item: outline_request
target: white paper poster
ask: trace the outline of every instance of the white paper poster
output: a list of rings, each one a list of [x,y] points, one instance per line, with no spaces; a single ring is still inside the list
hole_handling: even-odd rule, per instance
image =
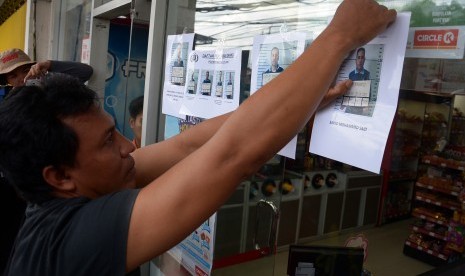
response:
[[[339,98],[332,104],[317,113],[315,117],[310,144],[310,152],[379,174],[385,147],[394,115],[396,110],[410,19],[410,13],[399,13],[395,22],[389,28],[366,45],[354,51],[343,63],[338,74],[338,81],[350,78],[355,81],[353,87],[344,96]]]
[[[251,95],[254,93],[282,72],[303,53],[305,46],[307,34],[298,32],[288,32],[269,35],[262,35],[254,37],[252,57]],[[277,153],[280,155],[295,159],[297,143],[297,135],[282,149]]]
[[[180,243],[169,251],[170,255],[176,259],[187,270],[193,275],[200,275],[204,276],[211,275],[212,265],[213,267],[214,247],[214,240],[216,228],[216,213],[211,217]]]
[[[181,114],[193,116],[208,119],[227,113],[234,110],[239,106],[241,62],[241,50],[237,48],[231,49],[223,49],[204,51],[194,51],[190,54],[187,69],[187,74],[186,81],[183,92],[184,96],[180,111]]]
[[[167,46],[165,58],[165,76],[163,90],[162,113],[184,119],[186,117],[179,113],[183,98],[185,82],[186,82],[186,72],[187,59],[193,47],[194,34],[171,35],[167,37]]]

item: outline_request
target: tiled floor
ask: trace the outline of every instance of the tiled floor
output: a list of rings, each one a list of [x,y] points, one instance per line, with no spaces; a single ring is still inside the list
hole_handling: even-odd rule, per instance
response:
[[[375,276],[408,276],[417,275],[432,269],[433,267],[427,264],[406,256],[402,253],[403,243],[410,232],[409,227],[411,220],[405,220],[393,223],[377,227],[373,227],[351,232],[351,233],[335,235],[311,242],[308,244],[323,245],[342,246],[349,237],[356,236],[362,233],[368,241],[368,255],[364,267],[371,272]],[[271,275],[282,276],[286,275],[287,261],[287,250],[284,250],[273,257],[258,260],[213,271],[212,276],[234,276],[238,275],[245,276],[249,275],[254,276]]]

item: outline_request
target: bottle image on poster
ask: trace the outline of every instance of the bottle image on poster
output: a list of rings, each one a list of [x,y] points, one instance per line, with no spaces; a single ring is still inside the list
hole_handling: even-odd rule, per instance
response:
[[[189,34],[173,35],[167,36],[167,41],[165,55],[164,79],[163,88],[162,113],[168,115],[183,119],[185,119],[185,115],[179,113],[184,95],[184,91],[186,83],[192,76],[187,70],[188,58],[191,52],[193,45],[194,33]]]
[[[234,110],[239,106],[239,90],[240,86],[235,84],[240,83],[240,79],[242,56],[242,50],[237,48],[232,48],[228,49],[204,50],[193,50],[188,58],[187,71],[188,79],[184,88],[183,97],[181,104],[180,113],[187,116],[195,116],[201,118],[206,119],[221,115]]]

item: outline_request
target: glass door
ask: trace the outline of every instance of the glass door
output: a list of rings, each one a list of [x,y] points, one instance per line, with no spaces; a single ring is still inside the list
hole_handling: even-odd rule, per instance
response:
[[[304,175],[286,168],[287,159],[278,155],[272,159],[255,175],[240,185],[232,196],[217,212],[212,275],[276,275],[285,273],[281,265],[280,272],[275,271],[275,258],[277,249],[298,242],[299,214],[302,204],[301,198],[304,188]],[[238,48],[242,50],[242,65],[240,81],[240,103],[251,94],[252,72],[252,53],[254,46],[254,37],[261,35],[280,35],[284,37],[289,33],[295,31],[304,33],[308,43],[321,32],[336,9],[338,2],[320,6],[310,1],[191,1],[168,1],[167,5],[166,36],[195,33],[193,48],[197,50],[212,50]],[[159,139],[166,139],[203,119],[191,117],[184,120],[162,115],[160,126],[165,125],[163,134]],[[285,68],[290,64],[290,55],[297,54],[290,49],[287,57],[284,50],[279,57],[271,45],[263,57],[264,64],[260,65],[265,74],[267,62],[268,67]],[[171,255],[166,254],[154,261],[163,274],[172,272],[188,274]],[[305,141],[300,144],[299,154],[302,161],[306,148]],[[287,45],[277,43],[276,47],[288,50]],[[165,41],[164,48],[173,47]],[[164,65],[155,67],[163,72]],[[212,78],[218,78],[214,73],[210,73]],[[274,71],[268,77],[273,77]]]
[[[372,174],[307,153],[309,136],[304,134],[302,140],[298,139],[298,152],[296,161],[291,161],[279,156],[272,159],[255,175],[240,185],[232,196],[217,212],[212,275],[285,275],[287,259],[277,259],[276,251],[285,252],[289,244],[310,242],[315,236],[331,235],[343,230],[352,233],[352,228],[376,224],[378,203],[385,195],[381,193],[382,176]],[[154,68],[160,72],[149,74],[151,91],[158,91],[149,96],[157,99],[156,103],[159,107],[163,87],[164,61],[167,36],[188,33],[195,33],[193,49],[198,50],[214,50],[222,48],[238,48],[242,49],[241,101],[247,98],[252,91],[253,72],[256,68],[251,58],[254,47],[254,37],[262,35],[285,35],[290,32],[304,33],[307,45],[322,32],[333,16],[341,0],[272,0],[268,1],[250,0],[186,0],[152,1],[152,10],[167,18],[163,21],[151,22],[156,30],[150,43],[154,44],[149,50]],[[148,123],[145,128],[147,137],[156,133],[156,138],[152,136],[150,140],[164,139],[201,120],[201,118],[190,118],[184,121],[157,112],[148,116],[154,123]],[[167,253],[150,263],[163,275],[190,275],[178,262]],[[400,11],[413,10],[409,4],[421,5],[421,1],[407,0],[403,1],[383,1],[383,4]],[[274,50],[270,46],[268,55],[263,55],[261,60],[272,62]],[[283,54],[275,67],[283,66],[285,58]],[[421,13],[415,21],[427,24]],[[448,13],[432,12],[433,17]],[[309,72],[319,68],[309,68]],[[155,105],[151,98],[149,104]],[[149,113],[155,108],[148,108]],[[440,4],[435,5],[441,10]]]

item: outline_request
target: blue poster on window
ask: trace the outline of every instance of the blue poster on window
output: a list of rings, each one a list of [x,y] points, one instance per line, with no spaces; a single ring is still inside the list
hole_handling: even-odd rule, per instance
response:
[[[128,139],[133,139],[133,134],[129,124],[129,120],[130,116],[128,110],[130,102],[134,99],[144,94],[146,62],[148,39],[148,26],[134,25],[132,35],[132,44],[130,48],[130,24],[111,23],[110,25],[106,72],[106,81],[104,97],[104,107],[106,111],[114,117],[117,129]],[[129,50],[131,50],[131,54],[129,57]]]

